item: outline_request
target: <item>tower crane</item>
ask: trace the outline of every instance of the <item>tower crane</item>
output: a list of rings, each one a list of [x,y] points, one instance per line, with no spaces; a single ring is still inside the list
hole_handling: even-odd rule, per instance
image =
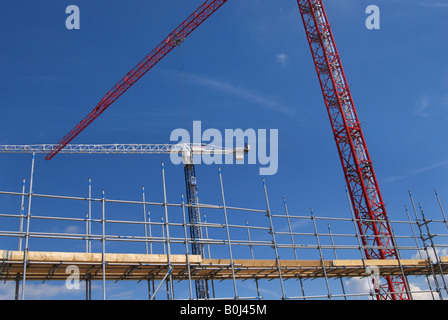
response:
[[[200,222],[200,215],[199,208],[194,205],[199,203],[195,167],[193,159],[195,155],[226,155],[233,154],[236,160],[243,160],[245,154],[249,152],[250,146],[230,148],[226,148],[205,144],[187,144],[184,143],[180,144],[68,144],[59,152],[69,154],[180,154],[184,169],[186,192],[187,208],[188,212],[190,237],[192,241],[191,246],[192,255],[204,256],[203,245],[197,240],[201,239],[201,229],[198,225]],[[48,153],[49,150],[53,150],[56,145],[50,144],[40,144],[36,145],[0,145],[0,153]],[[208,294],[207,281],[198,278],[195,282],[196,298],[201,299],[208,298]]]
[[[398,259],[398,253],[378,183],[357,114],[354,103],[322,0],[297,0],[299,9],[321,88],[343,170],[352,205],[354,211],[364,250],[365,258],[370,259]],[[50,160],[58,153],[126,91],[175,47],[183,42],[187,36],[221,7],[228,0],[207,0],[119,82],[102,98],[96,107],[47,154],[46,159]],[[380,283],[375,283],[376,295],[377,299],[411,299],[406,276],[383,277]]]

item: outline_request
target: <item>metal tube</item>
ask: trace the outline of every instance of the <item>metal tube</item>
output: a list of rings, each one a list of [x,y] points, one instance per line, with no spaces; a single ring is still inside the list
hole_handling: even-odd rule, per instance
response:
[[[19,298],[19,294],[20,282],[20,278],[21,277],[17,276],[15,282],[15,300],[18,300]]]
[[[427,220],[421,205],[420,203],[419,206],[424,223],[423,223],[425,226],[427,231],[427,235],[430,242],[430,244],[434,254],[435,262],[439,268],[442,281],[444,285],[444,289],[448,295],[448,289],[444,276],[443,268],[442,268],[439,256],[438,255],[433,239],[434,235],[431,234],[429,227],[429,220]]]
[[[185,246],[187,263],[188,277],[190,300],[194,299],[193,298],[192,284],[191,277],[191,272],[189,260],[189,249],[187,237],[187,226],[186,222],[185,205],[183,193],[181,197],[183,220],[184,231],[185,241]]]
[[[411,221],[410,214],[409,214],[407,206],[405,204],[405,209],[409,222],[415,242],[418,254],[421,260],[422,259],[423,259],[418,243],[416,235]],[[432,289],[430,281],[427,275],[425,277],[429,288],[432,296],[433,300],[435,300],[434,293]]]
[[[166,241],[165,230],[163,226],[164,226],[164,219],[162,215],[161,220],[161,225],[163,244],[163,254],[166,255]]]
[[[318,249],[324,275],[329,299],[332,300],[332,297],[328,281],[328,279],[325,264],[325,263],[321,247],[319,236],[317,227],[316,222],[314,218],[314,214],[312,208],[311,209],[311,217],[312,219],[315,232],[315,236],[317,241]]]
[[[208,230],[207,226],[206,215],[204,211],[203,216],[205,228],[205,234],[207,239],[209,239]],[[210,244],[207,244],[208,259],[211,259],[211,257]]]
[[[294,254],[295,260],[298,260],[294,238],[291,225],[290,218],[285,198],[283,198],[284,208],[285,208],[285,212],[287,219],[289,231],[291,239],[292,246]],[[300,276],[299,280],[301,288],[302,294],[304,297],[305,295],[304,288],[302,279]]]
[[[207,239],[207,243],[208,259],[211,259],[211,253],[210,246],[210,242],[208,242],[209,237],[207,225],[206,216],[205,211],[203,214],[205,230],[205,234]],[[214,285],[213,280],[214,282],[213,278],[209,281],[211,282],[213,298],[215,298]],[[206,282],[207,289],[207,293],[209,292],[208,287],[208,282]]]
[[[350,198],[350,197],[347,186],[346,188],[345,186],[346,196],[348,201],[351,214],[352,218],[351,220],[352,220],[354,227],[355,234],[358,241],[358,247],[362,258],[364,263],[365,256],[364,258],[364,251],[362,250],[363,246],[360,237],[356,223],[356,219],[354,211]]]
[[[285,198],[283,198],[283,201],[286,215],[288,224],[289,230],[291,237],[291,242],[294,246],[295,245],[294,238],[292,233],[292,229],[290,219],[286,202]],[[294,254],[295,260],[298,260],[296,249],[295,246],[293,250]]]
[[[433,268],[433,264],[431,260],[425,238],[424,239],[423,232],[421,226],[422,226],[419,222],[419,221],[414,201],[412,196],[411,191],[409,191],[409,195],[413,209],[415,216],[420,235],[426,255],[427,261],[430,266],[437,292],[440,300],[443,300],[443,298],[436,275]]]
[[[169,227],[168,212],[166,204],[167,202],[166,188],[165,173],[164,164],[162,161],[162,175],[163,193],[164,205],[165,219],[166,239],[167,251],[167,255],[168,269],[171,270],[172,268],[171,257],[170,238]],[[173,274],[169,273],[170,295],[169,293],[170,300],[174,300],[174,289],[173,284],[172,275]]]
[[[413,299],[412,295],[410,294],[410,290],[407,278],[404,272],[403,266],[401,260],[401,256],[396,240],[395,233],[389,221],[387,221],[388,227],[390,231],[391,229],[391,235],[393,242],[393,246],[396,253],[396,256],[401,272],[402,279],[404,280],[405,292],[409,300]]]
[[[250,251],[251,255],[251,259],[254,259],[253,246],[251,242],[251,238],[250,231],[248,225],[248,220],[246,220],[246,226],[249,244]]]
[[[102,200],[103,198],[102,205],[102,223],[101,221],[102,227],[102,284],[103,300],[106,300],[106,271],[105,250],[106,241],[105,234],[105,226],[106,222],[105,215],[105,193],[103,189],[102,192]]]
[[[152,243],[153,241],[152,236],[151,219],[150,212],[148,209],[148,230],[149,238],[151,239],[149,244],[150,250],[150,254],[153,254],[153,248]]]
[[[165,276],[164,277],[161,281],[157,288],[154,292],[153,297],[152,295],[151,300],[155,300],[154,299],[157,293],[161,287],[163,283],[167,280],[166,278],[171,275],[171,269],[168,269],[168,270]]]
[[[144,234],[146,239],[148,235],[147,232],[147,226],[146,222],[147,222],[146,216],[145,195],[145,189],[143,185],[142,189],[142,193],[143,209],[144,228]],[[145,253],[148,254],[148,243],[149,242],[145,241]]]
[[[336,249],[332,233],[331,229],[330,224],[328,224],[328,228],[330,236],[331,243],[333,247],[334,256],[336,260],[338,259],[337,256]],[[345,289],[343,282],[342,277],[339,277],[340,282],[344,297],[345,300],[347,300]]]
[[[92,230],[91,222],[92,216],[91,204],[92,192],[92,187],[91,178],[89,178],[89,183],[88,181],[89,187],[89,192],[88,211],[88,222],[89,220],[88,227],[88,232],[89,236],[91,236]],[[89,238],[88,242],[89,244],[88,248],[88,252],[91,252],[91,241]]]
[[[190,280],[190,299],[194,298],[191,284],[192,278],[196,276],[195,272],[202,268],[191,265],[188,248],[191,241],[186,234],[186,230],[189,225],[185,219],[185,208],[189,205],[174,203],[171,204],[166,201],[166,186],[164,182],[164,202],[147,202],[143,190],[142,201],[133,201],[113,200],[105,198],[104,191],[101,199],[93,199],[89,188],[89,197],[87,198],[60,196],[40,195],[33,194],[33,186],[30,184],[30,190],[27,194],[22,186],[22,193],[14,193],[0,192],[0,194],[8,194],[22,197],[22,213],[18,214],[0,213],[0,217],[11,218],[17,218],[20,222],[19,231],[0,231],[0,236],[13,237],[19,238],[19,249],[21,249],[23,243],[25,243],[24,255],[28,257],[23,259],[24,275],[28,280],[32,279],[30,271],[32,265],[39,265],[39,263],[29,262],[29,242],[31,238],[66,239],[81,240],[86,246],[86,252],[91,252],[91,243],[94,241],[101,241],[103,245],[102,251],[103,255],[102,260],[95,263],[95,271],[99,274],[103,268],[103,297],[105,300],[105,288],[106,266],[109,274],[109,267],[124,266],[128,264],[108,264],[105,259],[106,253],[105,245],[107,241],[119,241],[144,242],[147,254],[152,242],[163,244],[165,253],[168,253],[168,258],[172,259],[171,254],[174,245],[182,243],[186,245],[186,256],[187,265],[183,273],[178,277],[173,274],[173,270],[168,268],[167,274],[159,274],[160,278],[165,277],[161,284],[172,285],[167,291],[169,299],[174,299],[174,281],[168,282],[168,279]],[[324,261],[323,252],[328,249],[333,250],[335,259],[338,259],[336,251],[344,249],[348,250],[359,249],[362,257],[364,255],[362,250],[365,246],[361,245],[355,218],[352,210],[352,219],[340,219],[336,217],[316,217],[313,213],[312,217],[290,216],[285,202],[285,215],[274,215],[271,210],[267,193],[266,185],[264,186],[267,206],[267,210],[252,210],[246,208],[242,211],[258,213],[263,212],[270,218],[270,223],[268,227],[250,226],[247,220],[245,224],[240,225],[236,224],[230,224],[228,214],[232,208],[241,212],[241,208],[234,207],[230,207],[226,204],[224,196],[224,190],[221,173],[220,172],[221,193],[223,200],[223,205],[197,205],[197,207],[204,208],[224,210],[225,223],[209,223],[204,213],[203,222],[196,225],[204,230],[204,238],[198,239],[198,243],[208,247],[208,257],[211,258],[211,246],[224,245],[229,249],[230,259],[231,264],[227,263],[216,266],[216,270],[209,269],[211,273],[204,276],[213,281],[214,273],[224,269],[228,270],[228,279],[230,280],[230,270],[232,267],[232,275],[235,292],[234,299],[243,299],[243,297],[239,297],[237,293],[237,281],[239,274],[239,266],[233,256],[235,252],[235,246],[245,246],[250,248],[250,256],[254,260],[254,250],[255,246],[263,247],[269,246],[276,250],[276,260],[281,262],[279,254],[282,249],[293,250],[295,259],[298,259],[298,249],[304,249],[319,250],[321,261]],[[28,206],[28,214],[25,214],[25,208],[24,198],[27,197],[29,202],[36,200],[35,197],[70,200],[79,200],[88,201],[90,210],[90,205],[92,201],[101,201],[103,210],[102,218],[98,219],[91,219],[91,213],[74,218],[50,216],[52,213],[42,216],[31,215],[31,205]],[[446,292],[447,287],[445,283],[444,289],[438,286],[444,280],[442,265],[438,252],[440,248],[448,247],[446,244],[438,244],[436,240],[448,235],[436,234],[431,233],[429,229],[429,222],[433,225],[436,223],[446,223],[446,220],[435,220],[426,218],[420,204],[420,209],[423,217],[420,221],[417,216],[417,225],[420,227],[426,226],[425,234],[422,227],[420,231],[422,241],[426,242],[425,246],[428,257],[435,255],[434,263],[429,263],[438,281],[436,291],[442,289],[442,293]],[[30,223],[34,219],[40,219],[48,221],[50,223],[56,221],[74,221],[78,223],[85,223],[86,232],[81,231],[79,234],[74,233],[54,232],[50,233],[40,232],[31,232]],[[405,223],[411,226],[412,236],[396,236],[392,230],[392,234],[394,241],[394,247],[397,252],[401,274],[404,274],[404,270],[408,270],[401,263],[401,259],[400,252],[396,249],[405,250],[420,250],[418,240],[411,221],[407,208],[405,206],[408,217],[408,221],[396,221],[396,223]],[[106,203],[115,203],[136,204],[144,210],[144,217],[143,221],[137,217],[132,216],[132,211],[125,212],[127,220],[110,220],[106,219],[105,209]],[[352,221],[355,228],[355,235],[345,234],[334,234],[328,224],[328,233],[317,233],[317,228],[318,220],[339,221]],[[138,236],[122,234],[118,235],[106,235],[106,227],[107,223],[122,224],[142,224],[145,228],[145,236]],[[315,233],[296,232],[292,232],[292,218],[299,219],[311,220],[315,226]],[[297,268],[291,267],[289,274],[278,264],[271,267],[269,273],[266,277],[267,280],[272,276],[279,278],[277,272],[283,280],[295,277],[294,270],[300,270],[300,267]],[[149,209],[147,220],[145,212],[151,205],[164,207],[165,213],[160,223],[152,223],[149,215]],[[342,282],[342,287],[343,295],[331,294],[328,278],[335,276],[327,271],[330,270],[323,263],[324,274],[321,274],[320,267],[316,270],[320,273],[316,276],[324,276],[327,283],[327,288],[329,295],[320,297],[326,297],[331,296],[329,298],[355,296],[346,293]],[[171,223],[168,219],[168,206],[178,207],[183,210],[184,223]],[[273,237],[273,241],[267,241],[263,240],[255,241],[251,238],[250,230],[268,230]],[[234,240],[231,239],[230,230],[233,228],[246,228],[248,239]],[[286,218],[287,227],[285,228],[286,232],[275,232],[273,217]],[[352,245],[336,245],[338,238],[335,237],[356,237],[358,241],[358,246]],[[315,236],[317,239],[317,245],[297,242],[295,235],[308,236]],[[211,228],[217,228],[220,232],[225,227],[227,234],[227,238],[221,239],[212,239],[213,231]],[[156,226],[160,225],[164,236],[152,238],[151,233],[151,224]],[[396,243],[397,238],[408,239],[414,239],[416,246],[401,246]],[[102,224],[102,231],[98,234],[91,234],[91,222]],[[156,279],[150,274],[146,275],[149,286],[148,290],[150,298],[153,297],[156,290],[150,290],[150,281]],[[8,274],[8,269],[2,274],[6,276],[5,280],[16,280],[16,286],[19,286],[20,279]],[[86,300],[91,294],[89,290],[91,284],[90,279],[86,275]],[[178,237],[173,232],[176,227],[183,227],[185,234]],[[276,243],[283,235],[292,238],[284,244]],[[261,299],[258,284],[259,279],[256,274],[253,279],[256,283],[258,296],[254,298]],[[310,299],[315,296],[307,296],[302,291],[303,297],[289,297],[286,299]],[[325,236],[329,236],[331,240],[331,245],[322,244],[321,241]],[[21,298],[20,293],[23,295],[24,290],[16,290],[17,298]],[[434,281],[430,281],[426,276],[429,286],[429,292],[434,295],[430,285]],[[427,292],[422,290],[418,291],[407,289],[408,293],[419,292]],[[34,159],[33,159],[31,176],[34,177]],[[242,270],[248,270],[252,268],[242,266]],[[149,227],[149,238],[147,233],[146,225]],[[177,263],[171,263],[172,267],[177,266]],[[425,271],[429,276],[432,271]],[[442,279],[438,276],[442,271]],[[424,252],[418,251],[419,256]],[[395,274],[399,274],[399,270],[397,269]],[[24,224],[27,221],[26,231]],[[94,266],[85,262],[85,266],[89,265]],[[442,214],[444,215],[443,208],[441,208]],[[133,221],[134,218],[140,221]],[[187,268],[189,273],[187,278]],[[299,276],[299,280],[304,279]],[[134,267],[139,266],[136,263]],[[210,212],[206,213],[210,216]],[[162,271],[166,270],[162,267]],[[282,280],[281,284],[285,284]]]
[[[248,227],[248,220],[246,220],[247,232],[249,244],[250,251],[251,255],[251,259],[254,259],[253,247],[251,243],[251,238],[250,231]],[[261,295],[260,294],[258,280],[255,276],[255,282],[256,286],[257,294],[258,299],[260,299]]]
[[[441,212],[443,217],[443,221],[445,224],[448,230],[448,222],[446,218],[445,213],[442,206],[440,199],[438,195],[437,190],[433,190],[435,191],[435,193]]]
[[[271,234],[272,238],[272,243],[274,250],[275,254],[275,258],[277,262],[278,270],[282,293],[282,299],[286,299],[282,276],[280,260],[280,257],[278,253],[277,241],[276,243],[274,228],[271,213],[269,202],[266,185],[265,179],[263,177],[262,182],[263,182],[263,186],[266,202],[266,204],[267,208],[266,213],[267,218],[268,216],[270,229],[269,233]]]
[[[363,265],[367,271],[367,267],[365,261],[365,254],[364,247],[360,238],[361,238],[357,228],[356,219],[354,211],[352,204],[350,200],[350,196],[347,187],[345,187],[346,195],[348,201],[353,223],[354,229],[355,234],[358,242],[358,249],[360,253]],[[374,300],[375,293],[371,290],[370,289],[369,295],[372,300]]]
[[[23,229],[23,218],[25,214],[24,213],[24,203],[25,183],[25,179],[23,179],[22,184],[22,188],[21,207],[21,214],[19,228],[19,232],[22,233]],[[23,237],[19,236],[19,240],[18,249],[20,252],[22,249],[22,238]]]
[[[30,230],[31,208],[31,204],[33,189],[34,165],[35,167],[35,154],[34,152],[32,156],[31,173],[30,184],[28,198],[28,207],[26,227],[25,242],[24,254],[23,263],[23,272],[22,285],[21,300],[25,300],[25,286],[26,278],[27,260],[27,256],[29,249],[29,234]]]
[[[85,221],[85,225],[86,237],[85,235],[86,243],[86,253],[90,252],[89,251],[89,240],[88,236],[89,232],[88,221],[89,223],[88,217],[88,213],[87,211]]]
[[[238,299],[237,289],[236,284],[235,275],[234,264],[231,245],[230,240],[230,235],[228,221],[226,205],[223,186],[222,176],[221,172],[221,168],[219,168],[218,171],[219,178],[220,184],[221,194],[223,205],[223,209],[226,227],[227,238],[228,244],[229,255],[231,264],[232,276],[233,283],[234,289],[234,299]]]

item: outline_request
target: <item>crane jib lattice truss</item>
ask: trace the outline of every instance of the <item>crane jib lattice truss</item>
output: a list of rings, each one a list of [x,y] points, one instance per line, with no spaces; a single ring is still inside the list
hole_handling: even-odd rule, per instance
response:
[[[356,215],[363,245],[368,247],[364,252],[367,259],[397,259],[398,255],[384,204],[355,108],[324,7],[322,0],[297,0],[325,102],[343,169],[353,208]],[[227,0],[210,0],[205,2],[104,96],[96,107],[47,154],[46,159],[50,160],[138,80],[203,22],[221,7]],[[377,299],[411,299],[406,277],[395,277],[387,276],[382,279],[381,283],[375,283]]]
[[[327,17],[321,0],[298,0],[299,7],[321,87],[341,161],[355,214],[358,219],[358,227],[361,233],[363,245],[368,247],[365,251],[366,259],[397,259],[398,257],[384,204],[370,158],[346,78]],[[407,280],[403,277],[385,277],[385,283],[375,285],[378,299],[409,299]]]

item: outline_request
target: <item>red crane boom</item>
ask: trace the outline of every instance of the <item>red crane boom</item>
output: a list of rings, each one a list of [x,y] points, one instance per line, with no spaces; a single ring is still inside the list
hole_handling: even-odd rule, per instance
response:
[[[228,0],[207,0],[192,14],[172,32],[152,51],[109,91],[105,95],[94,109],[52,149],[45,159],[50,160],[79,134],[114,102],[146,73],[168,54],[173,48],[181,42],[203,22],[221,7]]]
[[[298,0],[299,9],[301,13],[306,32],[331,124],[356,218],[366,258],[371,259],[399,259],[398,254],[385,208],[361,127],[342,65],[325,11],[322,0]],[[389,299],[410,299],[406,277],[385,277],[383,283],[374,283],[377,298],[382,300]]]

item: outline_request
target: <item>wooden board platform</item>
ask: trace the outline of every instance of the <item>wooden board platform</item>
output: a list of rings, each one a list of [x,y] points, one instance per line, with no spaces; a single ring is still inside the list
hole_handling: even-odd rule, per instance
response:
[[[102,280],[103,264],[102,253],[60,252],[28,252],[27,258],[26,279],[43,281],[52,280],[66,280],[71,273],[66,270],[68,266],[76,266],[79,270],[81,279]],[[299,278],[317,278],[326,276],[330,278],[339,277],[366,277],[366,266],[376,266],[382,276],[391,275],[402,275],[399,260],[326,260],[323,267],[321,260],[280,260],[282,279]],[[106,253],[104,257],[105,265],[105,280],[132,280],[136,281],[148,279],[162,280],[168,269],[168,255],[154,254],[126,254]],[[172,275],[175,280],[202,279],[232,279],[232,268],[230,259],[203,259],[199,256],[193,255],[171,255],[170,260],[172,264]],[[276,260],[248,260],[235,259],[233,265],[236,279],[272,279],[279,278],[279,269]],[[0,280],[4,282],[23,278],[24,265],[23,260],[25,254],[21,251],[14,251],[0,250]],[[406,275],[433,275],[427,260],[412,260],[401,260],[401,265]],[[444,274],[448,273],[448,257],[441,257],[441,267]],[[440,275],[440,269],[438,265],[433,265],[433,270]]]

